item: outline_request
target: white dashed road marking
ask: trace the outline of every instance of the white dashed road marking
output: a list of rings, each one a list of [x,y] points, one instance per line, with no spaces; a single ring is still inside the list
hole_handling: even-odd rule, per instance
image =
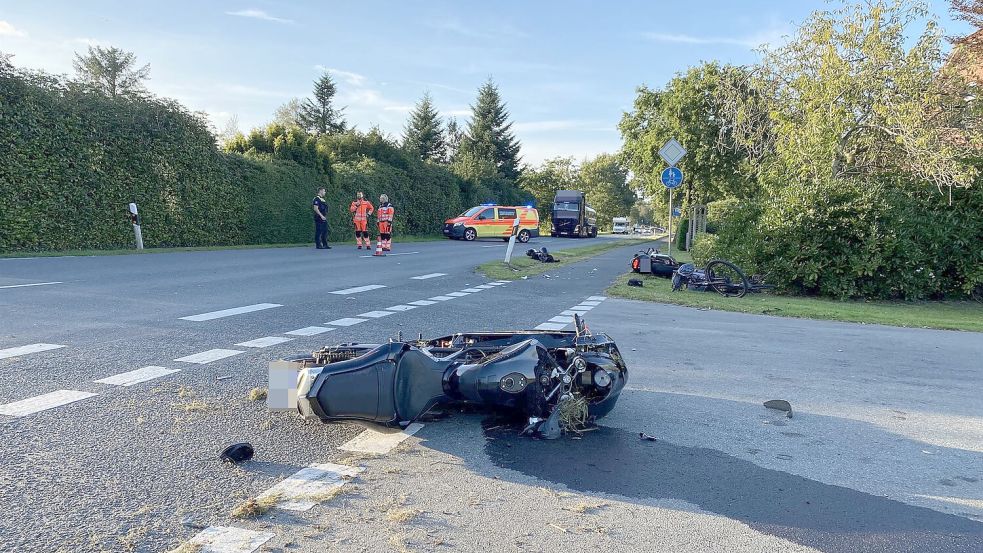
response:
[[[368,319],[360,318],[348,317],[334,320],[324,324],[335,326],[341,326],[346,327],[361,323],[366,321]]]
[[[462,292],[474,293],[479,292],[483,290],[482,288],[467,288],[462,290]]]
[[[265,492],[257,496],[257,500],[269,497],[278,498],[276,506],[282,509],[298,511],[307,511],[316,505],[317,501],[310,499],[341,487],[350,479],[355,477],[363,468],[328,463],[312,465],[301,470],[278,483]]]
[[[0,350],[0,359],[14,357],[34,353],[52,350],[67,347],[63,345],[40,343],[27,345],[4,349]]]
[[[444,273],[432,273],[428,274],[411,277],[411,279],[419,280],[423,280],[442,276],[446,276],[446,274]]]
[[[393,311],[407,311],[418,307],[414,305],[404,305],[400,304],[395,306],[387,307],[386,310]]]
[[[569,324],[574,322],[574,318],[571,316],[555,316],[550,319],[549,322]]]
[[[60,284],[63,282],[58,281],[54,282],[33,283],[12,285],[8,285],[0,286],[0,289],[16,288],[41,286],[48,285]]]
[[[256,531],[233,527],[212,526],[204,529],[187,542],[189,551],[199,551],[203,553],[251,553],[275,536],[274,533]]]
[[[579,305],[590,306],[596,306],[600,304],[602,302],[598,301],[584,301]]]
[[[495,287],[487,284],[484,284],[482,285],[475,286],[476,289],[490,289]]]
[[[395,314],[395,313],[391,311],[375,310],[377,311],[372,311],[364,313],[359,314],[358,317],[363,317],[375,319]]]
[[[218,349],[212,349],[203,352],[175,359],[175,361],[199,364],[205,364],[239,354],[244,352],[238,350]]]
[[[561,330],[567,326],[567,324],[559,323],[543,323],[536,326],[534,330]]]
[[[408,301],[409,305],[420,306],[428,306],[437,303],[436,301],[424,300],[416,300],[418,301],[409,302]]]
[[[331,294],[342,295],[352,294],[378,289],[387,287],[384,285],[373,284],[375,285],[368,285],[340,290],[330,292]]]
[[[446,296],[455,297],[462,297],[470,294],[466,292],[452,292],[447,294],[446,295]]]
[[[572,311],[585,312],[592,310],[595,306],[585,305],[577,305],[570,308],[568,309]]]
[[[171,374],[180,371],[180,369],[170,369],[165,367],[155,366],[149,366],[141,368],[94,381],[98,383],[121,386],[127,387]]]
[[[91,397],[98,394],[88,392],[72,390],[59,390],[45,394],[6,404],[0,405],[0,415],[5,415],[17,417],[22,417]]]
[[[603,301],[607,299],[607,297],[601,296],[591,296],[586,299],[589,301]]]
[[[411,252],[389,253],[385,253],[381,255],[364,255],[359,257],[365,258],[380,257],[402,256],[403,255],[413,255],[421,253],[415,250],[415,252]]]
[[[367,429],[351,440],[340,446],[339,449],[347,451],[375,454],[386,454],[400,443],[420,430],[425,425],[418,423],[412,423],[404,431],[386,433],[371,429]]]
[[[196,321],[205,321],[232,316],[240,314],[264,310],[281,306],[280,304],[264,303],[228,309],[189,316],[180,317],[181,320]]]
[[[269,336],[234,344],[238,346],[257,348],[264,348],[283,343],[293,340],[292,338]]]
[[[289,331],[284,333],[288,335],[299,336],[310,336],[319,334],[331,331],[336,329],[332,328],[319,326],[311,326],[291,331]]]
[[[587,311],[568,310],[564,310],[566,311],[561,312],[561,315],[572,316],[576,314],[581,314]]]
[[[454,299],[454,297],[453,296],[445,295],[440,295],[442,296],[437,296],[429,298],[430,300],[437,301],[446,301]]]

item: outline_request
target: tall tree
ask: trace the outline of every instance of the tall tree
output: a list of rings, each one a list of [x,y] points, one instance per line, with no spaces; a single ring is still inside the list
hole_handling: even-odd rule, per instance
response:
[[[403,134],[402,144],[405,149],[421,159],[441,163],[445,162],[447,158],[447,146],[442,122],[428,91],[416,105],[410,115]]]
[[[520,144],[511,130],[512,122],[508,120],[510,116],[494,82],[490,79],[479,88],[476,102],[472,109],[472,116],[461,144],[461,151],[490,159],[494,162],[498,172],[511,181],[517,180],[520,174]]]
[[[314,84],[313,97],[305,100],[299,112],[299,122],[301,127],[317,135],[343,132],[346,127],[342,114],[344,108],[338,109],[334,107],[333,102],[337,89],[329,73],[325,72]]]
[[[606,227],[611,224],[614,217],[627,216],[636,199],[635,195],[628,183],[628,172],[621,164],[616,156],[609,154],[601,154],[593,159],[585,161],[580,168],[578,180],[581,188],[586,194],[588,202],[596,211],[599,225]]]
[[[273,122],[288,127],[300,127],[301,112],[303,105],[303,100],[299,98],[294,98],[281,105],[274,111],[273,118]]]
[[[463,139],[464,134],[455,118],[452,117],[448,119],[446,127],[446,137],[445,141],[447,145],[447,155],[448,161],[452,162],[456,157]]]
[[[138,68],[135,54],[115,47],[104,48],[100,46],[90,46],[86,55],[76,54],[73,64],[78,77],[83,83],[112,98],[138,94],[144,91],[143,83],[149,78],[150,64]]]

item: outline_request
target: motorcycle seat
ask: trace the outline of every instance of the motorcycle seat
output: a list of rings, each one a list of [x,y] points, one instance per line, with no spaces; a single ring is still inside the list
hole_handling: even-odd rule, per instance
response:
[[[394,378],[394,396],[396,411],[399,421],[412,421],[424,414],[444,397],[443,380],[447,362],[443,362],[418,349],[410,349],[403,353],[396,367]]]

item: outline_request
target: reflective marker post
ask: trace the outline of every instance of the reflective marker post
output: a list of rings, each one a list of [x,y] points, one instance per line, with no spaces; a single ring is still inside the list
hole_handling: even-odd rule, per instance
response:
[[[516,215],[516,219],[514,220],[509,240],[505,257],[505,263],[510,264],[511,257],[518,231],[520,221],[518,212]]]
[[[136,246],[140,250],[144,249],[141,227],[136,203],[131,202],[129,205],[129,209],[131,221],[134,230]]]

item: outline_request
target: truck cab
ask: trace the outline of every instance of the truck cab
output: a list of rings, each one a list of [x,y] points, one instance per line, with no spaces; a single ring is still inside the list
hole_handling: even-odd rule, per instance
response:
[[[553,204],[551,214],[551,236],[596,237],[597,233],[596,211],[587,204],[584,192],[573,190],[562,190],[557,192]]]
[[[612,221],[613,224],[612,229],[612,234],[629,234],[630,230],[630,222],[628,218],[624,217],[614,217]]]

